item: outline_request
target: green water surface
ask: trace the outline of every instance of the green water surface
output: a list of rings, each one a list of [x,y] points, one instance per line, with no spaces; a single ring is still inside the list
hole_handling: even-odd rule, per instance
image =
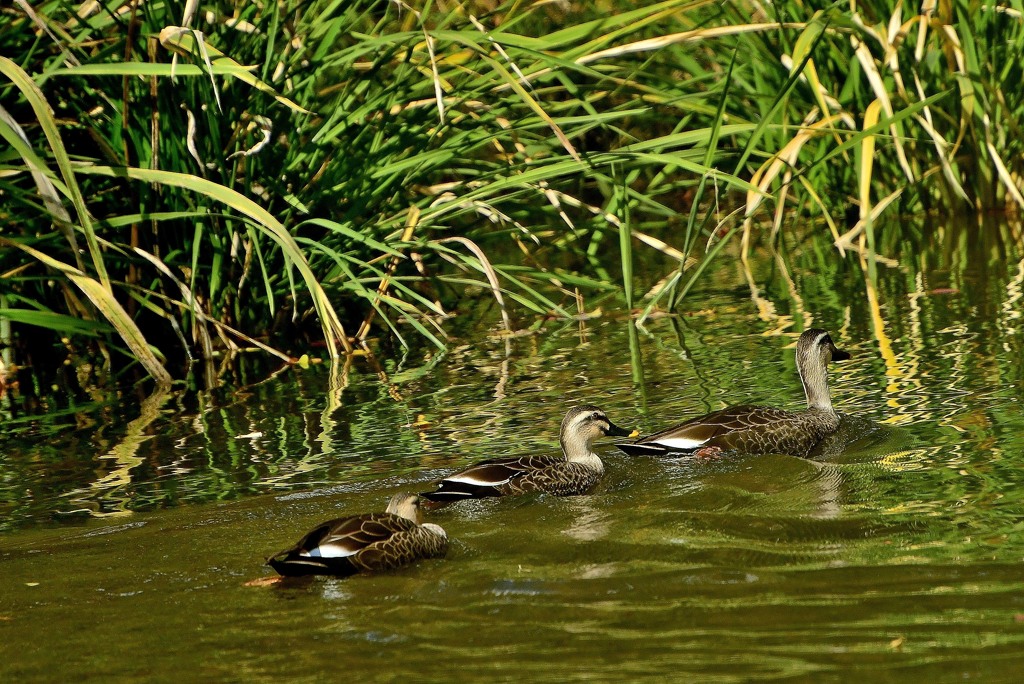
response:
[[[1012,230],[990,231],[984,240],[971,227],[939,229],[887,248],[900,267],[880,267],[873,283],[854,256],[838,263],[825,239],[786,244],[781,256],[760,253],[750,274],[734,259],[721,259],[674,315],[650,318],[637,330],[612,299],[587,305],[604,313],[586,322],[520,319],[513,338],[462,327],[445,353],[423,348],[381,362],[287,368],[268,379],[238,362],[212,387],[199,375],[187,391],[82,401],[53,418],[28,418],[9,407],[0,442],[0,681],[627,681],[1021,681],[1024,664],[1024,414],[1021,410],[1024,260]],[[396,490],[422,491],[444,474],[483,458],[522,453],[556,453],[560,417],[574,403],[597,403],[619,424],[646,432],[726,404],[754,402],[799,409],[803,399],[791,348],[801,329],[824,326],[854,358],[831,368],[832,393],[845,426],[814,460],[779,455],[705,460],[630,458],[601,443],[607,476],[593,495],[474,501],[429,514],[453,539],[448,557],[386,574],[268,585],[252,581],[273,575],[262,560],[325,518],[381,509]]]

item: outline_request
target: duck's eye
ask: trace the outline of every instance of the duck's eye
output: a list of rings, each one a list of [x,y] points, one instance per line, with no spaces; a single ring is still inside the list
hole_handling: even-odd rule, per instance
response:
[[[596,420],[600,420],[604,417],[599,413],[594,413],[592,414],[591,419]]]

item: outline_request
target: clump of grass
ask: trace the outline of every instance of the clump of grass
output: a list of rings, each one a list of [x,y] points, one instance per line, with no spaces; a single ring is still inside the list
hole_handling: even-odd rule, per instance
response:
[[[128,3],[73,13],[60,1],[3,9],[2,54],[4,109],[0,132],[10,144],[0,177],[7,249],[0,257],[6,316],[17,324],[85,336],[140,362],[151,377],[168,382],[167,359],[207,358],[221,350],[255,346],[290,359],[322,343],[330,356],[350,352],[384,330],[409,345],[408,330],[441,347],[452,302],[469,286],[496,300],[505,328],[524,314],[573,316],[576,293],[617,292],[646,315],[659,306],[674,306],[704,270],[687,268],[740,234],[748,246],[761,214],[772,210],[772,235],[791,211],[823,219],[841,251],[871,252],[874,220],[884,211],[1018,202],[1020,96],[1012,88],[1022,36],[1020,14],[1007,7],[971,14],[963,2],[904,20],[902,4],[883,2],[815,11],[792,2],[756,8],[673,0],[611,13],[599,8],[506,2],[490,10],[471,4],[429,6],[323,1],[235,5],[230,16],[211,4],[186,17],[171,3]],[[631,266],[637,249],[657,249],[666,259],[664,278],[637,288]]]

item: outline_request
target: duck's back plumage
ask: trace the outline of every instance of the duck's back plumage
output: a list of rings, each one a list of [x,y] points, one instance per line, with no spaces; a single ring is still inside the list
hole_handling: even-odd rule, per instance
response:
[[[294,546],[271,557],[267,563],[282,575],[291,576],[316,574],[349,575],[362,571],[375,571],[396,568],[419,559],[444,556],[447,548],[447,537],[426,526],[420,526],[415,521],[387,512],[362,514],[324,522],[308,533]]]
[[[616,444],[620,449],[632,455],[672,453],[688,453],[707,448],[735,451],[751,454],[784,453],[805,457],[823,437],[837,429],[840,418],[833,412],[814,409],[795,412],[764,406],[739,405],[730,407],[701,416],[649,436],[631,444]]]
[[[481,462],[441,481],[436,491],[421,494],[424,498],[437,502],[448,502],[472,498],[496,497],[535,491],[542,491],[556,495],[574,495],[586,493],[596,485],[601,478],[602,472],[575,462],[568,462],[563,457],[527,455],[521,457],[492,459]]]

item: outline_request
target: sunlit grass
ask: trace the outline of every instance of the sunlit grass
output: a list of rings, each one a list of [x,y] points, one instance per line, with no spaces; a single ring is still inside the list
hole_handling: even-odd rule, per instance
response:
[[[372,2],[238,3],[231,17],[201,3],[193,17],[175,3],[112,4],[80,17],[63,2],[21,3],[0,13],[4,108],[0,131],[10,148],[0,159],[5,241],[23,247],[2,253],[0,286],[16,324],[52,329],[73,318],[94,321],[64,332],[100,336],[142,362],[149,375],[167,380],[164,358],[207,357],[221,349],[260,346],[294,358],[323,342],[329,355],[345,353],[384,333],[410,345],[409,333],[443,347],[451,305],[468,286],[495,300],[502,327],[513,328],[518,315],[573,316],[577,298],[614,289],[641,316],[677,307],[727,240],[774,239],[793,216],[820,220],[838,245],[835,257],[876,255],[874,227],[884,213],[1021,205],[1020,64],[1023,19],[1017,6],[927,5],[921,10],[890,2],[829,6],[817,12],[795,2],[762,6],[673,0],[643,7],[504,3],[490,11],[474,4],[413,7]],[[665,270],[651,282],[636,282],[632,265],[640,250],[662,252]],[[73,294],[83,281],[98,285],[84,301]]]

